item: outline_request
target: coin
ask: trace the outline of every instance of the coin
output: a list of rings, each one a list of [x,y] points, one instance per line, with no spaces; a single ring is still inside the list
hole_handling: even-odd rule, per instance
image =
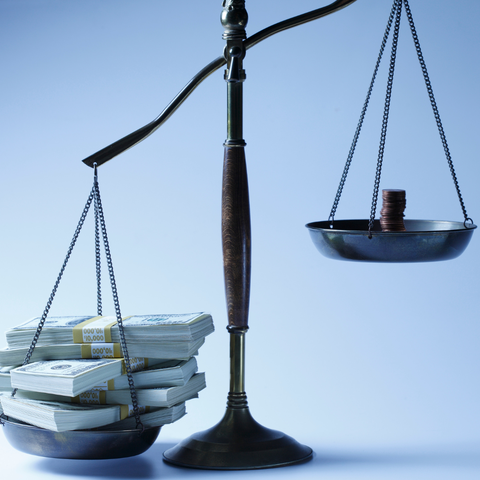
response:
[[[386,232],[391,232],[406,231],[403,219],[404,217],[404,210],[406,206],[406,194],[405,190],[397,189],[382,189],[382,197],[383,203],[381,211],[380,223],[383,231]]]

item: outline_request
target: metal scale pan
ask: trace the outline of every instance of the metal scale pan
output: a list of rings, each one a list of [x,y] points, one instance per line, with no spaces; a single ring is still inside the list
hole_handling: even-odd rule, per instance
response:
[[[135,456],[143,453],[153,445],[159,434],[161,426],[145,429],[142,434],[139,429],[125,430],[100,431],[87,430],[59,432],[51,431],[13,420],[3,420],[3,430],[7,439],[12,446],[18,450],[28,454],[47,457],[69,459],[111,459]]]
[[[408,0],[394,0],[377,61],[372,78],[331,211],[327,221],[312,222],[306,225],[317,249],[325,256],[331,259],[389,263],[428,262],[453,259],[461,255],[466,248],[476,227],[468,216],[466,211],[435,99],[419,42]],[[447,160],[464,216],[464,222],[428,220],[404,220],[405,196],[403,190],[383,190],[387,195],[383,200],[387,202],[385,212],[390,221],[394,220],[393,228],[383,230],[379,220],[374,220],[380,183],[395,67],[399,28],[403,7],[405,9],[416,51]],[[370,219],[348,220],[333,221],[359,136],[385,46],[394,23],[395,23],[391,52],[389,71],[374,187]]]
[[[463,222],[424,220],[404,220],[406,231],[400,232],[382,232],[380,222],[376,219],[370,239],[368,228],[369,220],[334,220],[334,228],[330,228],[331,222],[325,221],[313,222],[306,225],[309,230],[310,235],[318,251],[328,258],[339,260],[350,260],[355,261],[403,263],[412,262],[427,262],[454,259],[464,252],[477,225],[469,224],[465,226]]]

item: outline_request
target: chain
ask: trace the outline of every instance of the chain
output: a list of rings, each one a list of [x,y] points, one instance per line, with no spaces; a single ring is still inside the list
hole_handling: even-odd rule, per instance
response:
[[[98,182],[97,170],[95,164],[94,169],[94,184],[78,223],[75,232],[59,274],[39,323],[34,337],[22,365],[26,365],[30,360],[42,330],[55,295],[67,264],[77,240],[92,202],[94,202],[95,218],[95,239],[97,282],[97,307],[100,311],[99,315],[101,315],[101,293],[99,285],[100,279],[100,251],[99,224],[101,229],[106,256],[116,315],[124,360],[136,423],[136,428],[141,430],[141,434],[145,429],[140,419],[140,415],[135,387],[131,369],[130,360],[126,343],[114,273],[103,211]],[[11,396],[15,396],[17,389],[13,389]]]
[[[94,207],[95,239],[95,248],[96,270],[97,292],[97,315],[100,316],[102,315],[102,305],[101,282],[101,255],[100,244],[99,225],[99,221],[98,204],[97,197],[98,196],[94,195]],[[98,183],[97,169],[97,165],[95,162],[94,167],[94,183]]]
[[[387,130],[394,74],[402,7],[404,5],[416,50],[440,136],[464,217],[464,225],[467,229],[467,222],[474,222],[467,214],[448,146],[425,63],[416,31],[408,0],[394,0],[377,61],[372,78],[346,162],[329,217],[330,228],[333,228],[334,217],[340,200],[365,116],[380,63],[395,15],[395,22],[390,63],[381,133],[370,216],[368,226],[369,238],[372,238],[372,232],[377,205]]]
[[[380,50],[366,98],[362,109],[360,117],[350,149],[335,198],[329,217],[330,222],[330,227],[333,228],[334,217],[343,191],[344,186],[352,160],[363,123],[368,106],[375,81],[389,35],[397,7],[397,0],[394,0],[383,38]]]
[[[28,364],[30,360],[44,325],[49,311],[65,269],[77,240],[85,219],[94,197],[94,188],[92,188],[85,206],[78,223],[76,229],[59,274],[56,281],[47,303],[28,351],[22,365]],[[14,397],[18,389],[13,389],[11,396]]]
[[[374,191],[372,199],[372,203],[368,228],[369,233],[368,237],[372,239],[372,231],[374,223],[374,219],[377,205],[381,174],[382,168],[389,114],[394,75],[397,49],[401,15],[402,5],[402,0],[396,0],[397,7],[392,45],[390,62],[385,101],[379,149],[374,186]]]
[[[464,222],[465,228],[467,220],[473,223],[472,219],[468,217],[457,179],[443,127],[430,81],[418,38],[408,0],[403,0],[415,47],[424,78],[427,90],[440,136],[452,177],[463,213],[464,217]]]
[[[95,174],[94,185],[94,193],[96,200],[98,215],[100,222],[108,268],[114,304],[117,322],[120,336],[121,344],[128,381],[136,423],[136,428],[144,430],[144,427],[140,419],[140,415],[136,391],[132,374],[129,355],[126,343],[124,330],[117,290],[111,255],[110,250],[101,200],[97,177]]]

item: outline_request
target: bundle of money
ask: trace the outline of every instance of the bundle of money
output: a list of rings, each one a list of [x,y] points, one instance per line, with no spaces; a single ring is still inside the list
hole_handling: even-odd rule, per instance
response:
[[[147,345],[143,351],[150,346],[156,346],[158,355],[142,355],[147,357],[154,356],[161,358],[169,358],[162,354],[161,347],[173,344],[176,345],[191,344],[203,339],[214,331],[213,321],[210,315],[202,313],[194,313],[190,314],[169,314],[129,316],[122,319],[125,335],[125,339],[130,349],[135,344]],[[111,316],[74,316],[70,317],[47,317],[36,345],[86,344],[97,343],[120,343],[120,336],[116,318]],[[8,347],[13,348],[29,347],[41,318],[37,317],[7,331],[6,336]]]
[[[83,359],[81,360],[60,360],[36,362],[15,368],[10,371],[11,383],[12,388],[71,396],[75,396],[100,384],[125,374],[125,365],[123,359]],[[131,371],[135,372],[144,369],[149,360],[132,358],[130,363]],[[150,364],[158,364],[157,359],[151,359]]]
[[[120,343],[95,343],[87,344],[83,343],[73,344],[67,344],[37,345],[29,361],[33,362],[45,360],[51,360],[93,358],[123,358],[123,355]],[[135,343],[128,346],[129,356],[138,357],[146,356],[151,358],[161,356],[163,360],[172,359],[187,359],[192,356],[198,354],[198,351],[205,341],[204,337],[194,342],[174,342],[167,344],[163,344]],[[17,348],[7,347],[0,349],[0,366],[21,365],[30,349],[26,346]]]
[[[198,397],[198,393],[206,387],[205,373],[199,373],[195,356],[208,335],[214,331],[212,317],[206,313],[133,316],[122,319],[129,357],[130,375],[127,375],[117,322],[114,317],[94,317],[84,316],[47,318],[29,364],[22,364],[40,319],[35,318],[6,332],[8,347],[0,351],[0,388],[15,389],[15,397],[7,394],[0,396],[1,407],[6,415],[20,421],[55,431],[98,428],[136,428],[136,419],[127,418],[134,414],[130,386],[133,380],[141,421],[146,428],[176,421],[185,414],[185,401]]]
[[[46,429],[59,432],[71,430],[90,429],[108,426],[108,430],[124,428],[135,428],[135,417],[130,423],[126,422],[132,414],[127,406],[111,405],[85,405],[71,404],[60,402],[33,400],[22,398],[14,398],[4,395],[0,397],[5,416],[13,417],[30,424]],[[185,404],[181,403],[172,407],[155,409],[143,408],[140,418],[145,428],[172,423],[182,417],[185,413]]]
[[[204,372],[195,374],[182,386],[161,387],[145,388],[137,389],[136,393],[139,404],[154,407],[162,407],[167,408],[194,398],[198,398],[198,393],[206,387]],[[130,391],[125,389],[115,390],[102,390],[95,388],[74,397],[68,397],[47,393],[18,390],[15,398],[22,398],[47,401],[73,403],[91,405],[128,405],[131,401]]]
[[[15,367],[13,366],[2,366],[4,367],[0,367],[0,391],[5,390],[11,390],[11,388],[10,371]]]

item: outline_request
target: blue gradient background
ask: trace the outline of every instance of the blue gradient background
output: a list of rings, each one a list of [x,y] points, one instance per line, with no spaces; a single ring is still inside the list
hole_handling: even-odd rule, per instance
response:
[[[249,478],[398,479],[478,479],[480,470],[480,330],[478,309],[479,247],[477,232],[465,253],[458,260],[425,264],[374,264],[331,261],[316,252],[304,224],[327,219],[369,84],[392,3],[386,0],[360,0],[343,11],[268,39],[247,52],[244,94],[244,132],[249,173],[253,251],[250,331],[247,336],[247,392],[253,416],[265,426],[283,431],[315,449],[315,459],[303,466],[249,473]],[[222,53],[221,1],[125,0],[0,0],[1,175],[0,179],[1,331],[42,314],[92,184],[92,172],[80,160],[154,119],[197,71]],[[141,457],[114,462],[57,461],[27,456],[13,450],[1,436],[2,471],[23,480],[34,472],[36,478],[177,478],[223,474],[174,469],[159,460],[163,450],[194,432],[214,425],[223,415],[228,387],[228,340],[221,251],[220,219],[223,146],[226,134],[226,90],[221,69],[208,78],[162,128],[145,141],[99,169],[99,178],[123,315],[207,310],[213,314],[217,329],[199,353],[200,369],[207,372],[208,388],[186,406],[189,414],[176,424],[164,428],[156,445]],[[478,145],[480,1],[410,0],[411,7],[468,214],[478,223],[480,215]],[[403,14],[381,188],[404,188],[407,193],[407,218],[464,220],[436,127],[405,15]],[[389,52],[388,46],[336,218],[368,218],[379,141]],[[96,313],[92,217],[78,241],[50,315]],[[286,18],[322,6],[322,1],[247,1],[249,35]],[[104,313],[114,311],[105,282]],[[244,472],[230,473],[229,477],[244,477]]]

